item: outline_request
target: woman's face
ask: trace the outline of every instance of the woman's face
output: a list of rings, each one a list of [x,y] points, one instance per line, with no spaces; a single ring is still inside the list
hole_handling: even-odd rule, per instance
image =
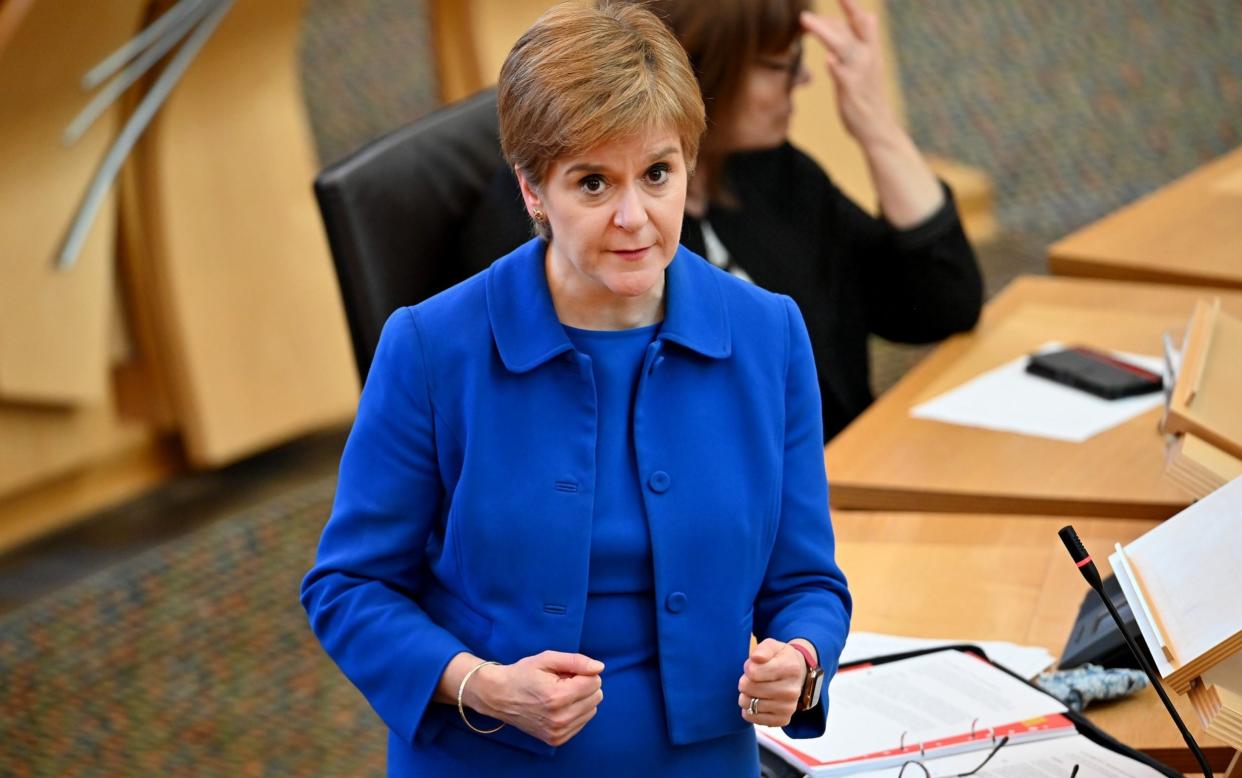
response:
[[[607,142],[580,155],[558,159],[550,167],[542,187],[537,192],[519,171],[519,180],[529,211],[542,210],[552,229],[550,261],[556,265],[552,270],[573,290],[589,300],[604,294],[627,299],[662,293],[663,273],[678,248],[689,175],[678,135],[670,131],[652,131],[630,139]]]
[[[730,152],[773,148],[780,145],[786,140],[793,109],[791,96],[793,88],[809,81],[810,73],[802,64],[802,48],[800,40],[796,40],[785,53],[770,55],[763,55],[749,66],[743,76],[731,119],[726,123],[725,149]]]

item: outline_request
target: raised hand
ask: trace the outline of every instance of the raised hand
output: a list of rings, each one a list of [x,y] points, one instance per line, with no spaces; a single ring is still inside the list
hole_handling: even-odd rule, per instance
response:
[[[864,145],[896,126],[895,116],[885,90],[883,67],[876,14],[860,9],[855,0],[839,0],[844,19],[829,18],[803,11],[800,20],[804,29],[823,44],[827,51],[827,69],[835,85],[838,108],[843,124],[853,137]]]
[[[788,724],[796,711],[806,674],[806,661],[801,653],[787,644],[768,637],[752,649],[738,686],[739,692],[738,703],[745,721],[768,726],[783,726]],[[752,699],[757,701],[752,708]]]
[[[466,701],[474,710],[505,722],[552,746],[559,746],[569,741],[594,717],[603,698],[601,675],[604,663],[581,654],[546,651],[508,665],[491,665],[481,668],[468,685]]]

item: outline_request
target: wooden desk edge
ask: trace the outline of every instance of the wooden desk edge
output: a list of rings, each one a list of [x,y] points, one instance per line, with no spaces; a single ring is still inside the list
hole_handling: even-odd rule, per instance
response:
[[[829,479],[830,506],[835,509],[848,510],[948,513],[1007,514],[1054,516],[1062,515],[1118,519],[1138,519],[1164,521],[1184,509],[1185,505],[1111,501],[1080,501],[1067,498],[1028,496],[985,495],[934,490],[873,487],[833,481],[830,474]]]
[[[1049,248],[1048,263],[1049,272],[1056,276],[1142,283],[1157,283],[1190,287],[1216,289],[1242,289],[1242,278],[1234,278],[1206,275],[1202,273],[1185,273],[1174,270],[1138,267],[1119,260],[1084,257],[1060,248],[1058,243]]]

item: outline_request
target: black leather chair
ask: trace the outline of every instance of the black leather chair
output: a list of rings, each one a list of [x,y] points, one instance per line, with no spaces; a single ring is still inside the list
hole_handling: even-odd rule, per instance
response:
[[[470,214],[503,160],[499,146],[495,91],[488,90],[437,111],[370,143],[323,170],[313,183],[336,269],[360,377],[365,380],[385,320],[397,308],[421,301],[460,280],[466,274],[456,261],[458,229]]]

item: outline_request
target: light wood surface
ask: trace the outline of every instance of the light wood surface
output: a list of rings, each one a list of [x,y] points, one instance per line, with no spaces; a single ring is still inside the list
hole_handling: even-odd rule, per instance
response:
[[[1079,444],[911,418],[908,409],[1053,340],[1158,356],[1162,331],[1183,326],[1203,291],[1168,286],[1063,278],[1021,277],[987,305],[977,330],[948,339],[825,448],[832,504],[842,508],[1086,515],[1160,519],[1173,515],[1191,501],[1183,489],[1164,476],[1164,441],[1157,428],[1161,409],[1152,410]],[[1242,293],[1221,293],[1224,310],[1242,311]]]
[[[1182,359],[1182,367],[1170,399],[1168,416],[1164,424],[1165,431],[1192,434],[1233,457],[1242,458],[1242,366],[1242,320],[1220,310],[1216,301],[1201,300],[1197,303],[1194,316],[1189,327]]]
[[[49,404],[101,403],[106,396],[109,377],[109,326],[112,301],[115,202],[110,196],[95,222],[78,263],[67,272],[56,269],[52,263],[94,172],[119,127],[119,114],[110,110],[79,142],[68,148],[61,145],[62,130],[92,97],[79,88],[79,79],[90,67],[131,36],[139,27],[146,0],[118,0],[101,13],[98,4],[84,0],[57,2],[15,2],[0,8],[0,172],[0,284],[0,400]]]
[[[1043,646],[1059,656],[1088,588],[1055,533],[1066,521],[1050,517],[833,511],[833,522],[838,541],[837,555],[855,600],[853,629],[923,637],[970,640],[1006,640],[1022,644]],[[1133,697],[1089,708],[1089,718],[1109,734],[1180,770],[1194,769],[1193,760],[1153,689],[1148,689]],[[1115,542],[1128,542],[1156,525],[1153,521],[1083,518],[1072,521],[1088,550],[1094,552],[1098,563]],[[1188,700],[1170,694],[1184,720],[1217,769],[1223,769],[1234,752],[1215,738],[1205,735]],[[1103,576],[1110,572],[1106,559],[1100,566]]]
[[[43,536],[64,528],[84,518],[135,498],[185,470],[183,458],[179,447],[172,439],[144,436],[136,439],[121,452],[110,451],[104,458],[49,481],[43,482],[13,493],[0,495],[0,554]]]
[[[1210,163],[1126,207],[1074,233],[1049,247],[1049,268],[1056,274],[1150,281],[1177,284],[1242,288],[1242,167],[1242,147]]]
[[[316,428],[349,419],[357,400],[357,379],[335,276],[310,186],[316,169],[300,88],[295,54],[303,0],[237,2],[195,61],[141,143],[136,212],[144,216],[140,233],[132,236],[134,287],[150,306],[160,342],[158,360],[165,370],[190,461],[199,467],[222,464]]]

